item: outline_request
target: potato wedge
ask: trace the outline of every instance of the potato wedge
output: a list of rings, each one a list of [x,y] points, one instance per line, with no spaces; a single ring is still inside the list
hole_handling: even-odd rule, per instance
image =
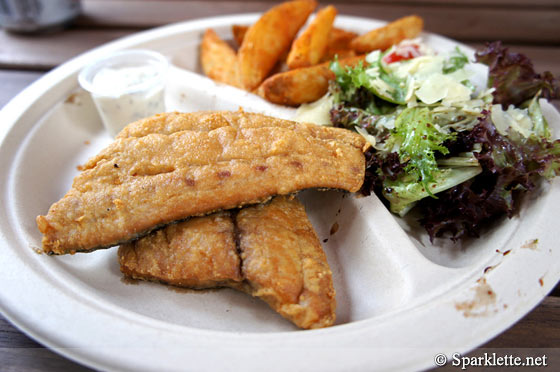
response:
[[[238,25],[234,24],[233,26],[232,24],[232,31],[233,37],[235,41],[238,46],[241,46],[246,33],[249,28],[249,26],[242,25]]]
[[[336,58],[340,59],[344,59],[356,56],[356,52],[352,49],[334,49],[328,48],[327,52],[321,62],[331,61],[335,59]]]
[[[329,34],[329,38],[327,51],[320,62],[331,61],[337,56],[339,60],[340,59],[348,58],[356,56],[356,54],[350,46],[351,41],[359,35],[357,33],[338,28],[333,27]]]
[[[242,43],[246,33],[250,26],[238,25],[232,25],[232,31],[233,37],[236,43],[240,46]],[[283,52],[274,68],[271,70],[270,74],[273,74],[284,70],[284,71],[288,69],[286,62],[289,50],[288,49]]]
[[[359,37],[357,33],[338,28],[333,27],[329,35],[329,39],[328,43],[330,48],[335,49],[350,49],[351,42],[354,38]]]
[[[280,57],[290,46],[298,31],[313,11],[317,4],[315,0],[297,0],[283,3],[272,8],[262,15],[260,19],[250,27],[245,36],[238,52],[238,68],[241,85],[246,89],[252,91],[265,79]]]
[[[327,50],[330,32],[337,13],[335,6],[330,5],[319,11],[311,23],[293,43],[287,59],[287,64],[290,69],[312,66],[320,62]]]
[[[323,96],[328,91],[328,81],[334,79],[334,74],[329,67],[331,62],[326,62],[321,64],[305,68],[296,69],[273,75],[264,81],[257,90],[257,94],[270,102],[283,105],[296,106],[301,104],[315,101]],[[366,56],[362,55],[338,61],[343,66],[352,66],[363,60]]]
[[[246,33],[250,26],[240,25],[232,25],[232,30],[233,38],[238,46],[241,46]],[[289,52],[289,48],[283,52],[274,68],[271,71],[272,75],[277,70],[288,69],[286,62]],[[323,58],[325,62],[332,59],[327,59]]]
[[[203,37],[201,45],[201,64],[205,75],[216,81],[239,87],[239,80],[237,76],[237,56],[234,50],[211,29],[207,29]]]
[[[329,38],[327,50],[350,50],[350,43],[354,38],[358,37],[358,34],[354,32],[341,29],[342,28],[332,27],[329,33]],[[250,26],[240,25],[231,25],[231,32],[235,41],[237,45],[241,46],[246,33]],[[329,61],[333,58],[327,58],[323,57],[323,61]]]
[[[384,50],[400,42],[405,39],[413,38],[419,35],[423,28],[423,20],[420,16],[412,15],[410,16],[404,17],[390,23],[383,27],[371,31],[354,39],[351,43],[351,47],[358,53],[366,53],[375,50]]]

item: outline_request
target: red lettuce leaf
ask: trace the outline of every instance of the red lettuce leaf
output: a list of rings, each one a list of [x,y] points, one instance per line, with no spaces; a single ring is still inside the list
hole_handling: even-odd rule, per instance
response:
[[[501,104],[506,108],[511,104],[518,105],[532,98],[541,90],[541,96],[549,100],[560,98],[560,86],[558,80],[549,72],[545,72],[541,74],[536,73],[531,62],[525,55],[513,52],[509,52],[507,48],[502,47],[501,42],[497,41],[486,45],[486,49],[475,54],[476,61],[483,63],[489,67],[489,86],[495,88],[494,99],[494,104]]]
[[[386,201],[381,194],[384,187],[384,180],[388,179],[392,180],[396,180],[399,176],[405,172],[406,163],[401,163],[399,154],[396,151],[383,156],[371,148],[365,152],[366,164],[365,177],[360,192],[365,196],[369,196],[373,192],[377,194],[384,202]]]
[[[553,142],[533,136],[529,138],[511,138],[499,135],[487,112],[471,132],[459,133],[456,143],[451,146],[456,151],[470,151],[475,143],[482,144],[482,150],[475,155],[483,169],[483,173],[469,181],[438,194],[438,199],[426,198],[419,202],[423,217],[420,222],[426,229],[432,241],[435,237],[450,234],[452,241],[468,236],[478,237],[483,226],[498,217],[505,215],[512,217],[515,213],[515,203],[521,194],[535,189],[536,183],[542,177],[551,178],[560,174],[560,139]]]

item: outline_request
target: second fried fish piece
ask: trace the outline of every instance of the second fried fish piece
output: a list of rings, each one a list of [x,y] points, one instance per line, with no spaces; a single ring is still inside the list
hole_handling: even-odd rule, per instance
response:
[[[334,324],[336,303],[331,271],[318,239],[301,203],[287,197],[276,197],[271,202],[246,208],[231,216],[226,212],[191,219],[190,221],[168,226],[137,241],[120,246],[118,254],[122,272],[127,276],[137,279],[157,281],[190,288],[203,288],[225,286],[241,290],[265,301],[269,306],[301,328],[321,328]]]
[[[119,257],[121,264],[121,269],[128,277],[159,281],[178,286],[198,289],[225,286],[234,286],[243,280],[240,269],[240,263],[235,240],[234,225],[230,212],[226,211],[203,217],[194,218],[176,224],[172,224],[130,244],[122,245],[119,250]]]
[[[272,202],[242,209],[237,215],[236,220],[244,281],[243,290],[265,301],[276,311],[302,328],[318,328],[332,325],[335,320],[335,291],[333,287],[332,274],[327,259],[303,206],[298,200],[285,197],[277,197]]]

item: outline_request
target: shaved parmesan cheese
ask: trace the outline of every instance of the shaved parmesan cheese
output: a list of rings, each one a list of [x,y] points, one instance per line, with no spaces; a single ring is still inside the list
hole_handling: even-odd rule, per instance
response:
[[[453,102],[470,100],[471,90],[462,84],[457,82],[452,78],[446,75],[440,74],[433,74],[424,81],[416,92],[416,97],[425,104],[432,104],[441,101],[443,105],[448,105]]]
[[[295,121],[312,123],[320,125],[332,126],[330,114],[331,109],[333,104],[332,98],[327,94],[320,99],[314,102],[307,104],[303,104],[298,108],[296,112]]]
[[[511,104],[505,112],[500,104],[496,104],[491,106],[491,119],[499,133],[505,136],[508,135],[508,131],[511,129],[519,133],[527,139],[532,133],[533,124],[527,110],[516,108]]]

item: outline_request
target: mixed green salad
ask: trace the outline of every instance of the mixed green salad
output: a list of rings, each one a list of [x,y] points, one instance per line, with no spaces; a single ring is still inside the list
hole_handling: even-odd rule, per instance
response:
[[[498,42],[488,44],[485,50],[477,52],[473,62],[458,48],[448,54],[437,54],[419,40],[408,40],[383,52],[375,51],[366,56],[365,62],[353,67],[342,68],[335,60],[330,67],[337,77],[330,85],[328,94],[315,107],[328,107],[328,122],[335,126],[356,130],[373,145],[367,153],[366,179],[361,192],[367,196],[373,191],[384,200],[392,212],[404,217],[413,207],[420,208],[421,222],[432,239],[444,235],[456,240],[468,236],[478,236],[486,223],[504,214],[510,217],[515,213],[516,201],[521,194],[534,189],[540,178],[552,178],[560,173],[560,140],[553,140],[546,120],[541,111],[541,99],[553,99],[560,96],[560,86],[551,73],[537,74],[526,56],[510,52]],[[488,87],[477,88],[473,82],[474,67],[488,66]]]

